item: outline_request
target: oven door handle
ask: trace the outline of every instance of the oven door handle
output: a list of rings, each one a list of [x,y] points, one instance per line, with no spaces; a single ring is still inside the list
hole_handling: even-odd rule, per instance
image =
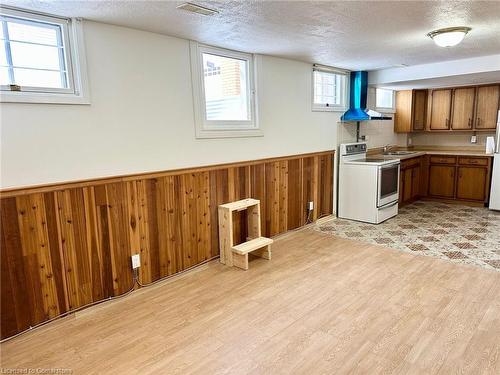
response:
[[[397,199],[396,201],[388,203],[382,206],[377,207],[380,209],[382,209],[389,208],[399,203]]]

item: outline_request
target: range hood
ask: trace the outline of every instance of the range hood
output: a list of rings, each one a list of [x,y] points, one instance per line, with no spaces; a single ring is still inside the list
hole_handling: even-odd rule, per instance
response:
[[[350,107],[341,117],[341,121],[348,122],[354,122],[372,120],[389,120],[393,119],[373,110],[367,109],[368,72],[364,71],[350,72]]]

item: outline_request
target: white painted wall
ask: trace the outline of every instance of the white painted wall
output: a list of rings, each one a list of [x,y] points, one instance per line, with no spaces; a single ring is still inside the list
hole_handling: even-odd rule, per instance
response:
[[[1,103],[1,188],[7,188],[197,166],[335,149],[337,142],[337,122],[341,113],[311,112],[311,65],[302,62],[262,56],[261,70],[258,74],[258,87],[260,122],[264,130],[264,137],[225,139],[195,139],[189,56],[189,44],[187,40],[94,22],[84,22],[84,28],[92,105],[58,105]]]

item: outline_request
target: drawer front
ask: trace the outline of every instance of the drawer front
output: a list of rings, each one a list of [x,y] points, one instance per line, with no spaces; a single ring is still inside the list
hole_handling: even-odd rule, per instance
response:
[[[487,158],[475,157],[459,157],[459,164],[464,165],[470,165],[487,166],[488,164],[488,160]]]
[[[430,157],[430,163],[435,164],[456,164],[456,157],[454,156],[436,156],[436,155]]]
[[[421,161],[421,160],[420,156],[415,158],[403,160],[401,162],[401,168],[404,169],[420,165]]]

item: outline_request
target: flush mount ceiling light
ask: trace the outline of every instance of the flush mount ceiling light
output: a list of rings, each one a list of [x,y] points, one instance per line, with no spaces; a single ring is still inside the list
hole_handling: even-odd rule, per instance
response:
[[[453,27],[440,29],[430,32],[427,34],[435,43],[437,45],[441,47],[450,47],[454,46],[458,44],[463,40],[465,36],[472,28],[462,26],[460,27]]]
[[[220,13],[216,10],[212,9],[191,3],[184,3],[180,5],[175,8],[199,14],[206,16],[217,14]]]

